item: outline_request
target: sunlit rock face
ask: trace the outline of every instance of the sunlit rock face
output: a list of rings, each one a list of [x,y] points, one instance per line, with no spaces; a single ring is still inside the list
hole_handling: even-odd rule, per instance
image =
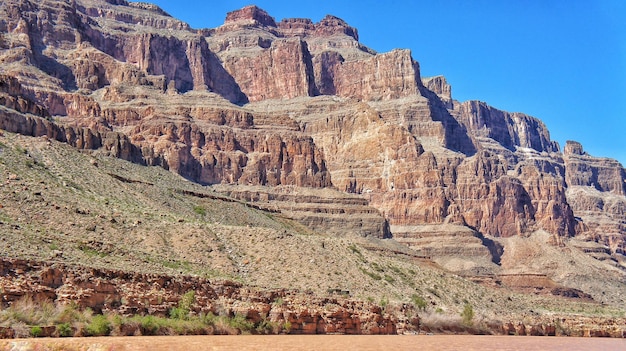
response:
[[[363,234],[382,237],[397,234],[409,241],[423,236],[423,226],[448,226],[434,231],[443,237],[458,230],[465,237],[509,238],[543,229],[558,239],[578,236],[605,245],[610,255],[624,254],[625,170],[617,161],[587,155],[578,143],[568,143],[562,153],[539,118],[502,111],[478,101],[455,102],[445,77],[421,77],[418,63],[407,49],[378,54],[360,43],[357,30],[339,18],[330,15],[317,22],[307,19],[294,18],[277,21],[261,8],[250,6],[228,13],[223,25],[212,29],[195,30],[153,5],[121,1],[81,0],[7,1],[0,4],[1,62],[0,101],[4,107],[0,119],[3,129],[30,135],[44,135],[85,149],[103,148],[110,154],[143,164],[161,166],[202,184],[229,184],[243,186],[329,188],[352,195],[377,210],[379,218],[364,225]],[[482,248],[467,250],[469,256],[486,254]]]

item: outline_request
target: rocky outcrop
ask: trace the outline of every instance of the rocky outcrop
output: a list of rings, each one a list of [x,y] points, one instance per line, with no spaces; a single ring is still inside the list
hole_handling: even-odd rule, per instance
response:
[[[5,88],[0,91],[0,101],[4,101],[5,110],[0,112],[0,129],[25,135],[38,137],[42,136],[69,144],[80,149],[97,149],[102,148],[112,156],[138,163],[144,163],[141,150],[131,143],[126,135],[115,132],[105,130],[101,132],[93,129],[67,126],[59,126],[49,119],[49,112],[44,108],[27,99],[22,98],[23,94],[21,85],[15,80],[4,77],[4,80],[0,81],[0,87]]]
[[[309,53],[305,43],[298,39],[277,39],[272,42],[270,47],[260,52],[255,56],[242,56],[232,57],[223,60],[225,68],[234,78],[249,101],[256,101],[268,99],[287,99],[302,96],[314,96],[314,90],[312,75],[312,68]]]
[[[46,118],[50,117],[49,112],[42,106],[23,96],[22,86],[16,78],[4,75],[0,75],[0,105],[20,113],[29,114]]]
[[[211,313],[230,316],[241,315],[253,323],[259,323],[265,315],[271,322],[290,323],[289,334],[397,334],[398,318],[383,311],[379,306],[337,295],[316,296],[293,290],[266,290],[247,288],[238,283],[229,281],[211,281],[196,277],[133,273],[52,263],[6,259],[0,261],[0,273],[1,303],[5,306],[26,296],[55,302],[59,304],[74,303],[82,309],[90,308],[97,313],[106,312],[115,312],[125,315],[147,314],[165,316],[176,306],[184,294],[190,291],[194,291],[194,301],[190,308],[193,313]],[[418,322],[416,318],[414,325],[402,324],[407,332],[416,329]]]
[[[307,37],[311,36],[318,37],[328,37],[338,35],[346,35],[357,41],[359,40],[357,29],[348,25],[346,22],[339,18],[331,15],[327,15],[318,23],[313,23],[310,19],[294,18],[283,19],[277,25],[280,30],[280,32],[287,36],[294,36]]]
[[[335,79],[332,84],[335,88],[335,95],[366,100],[393,99],[418,94],[419,70],[418,63],[411,58],[410,50],[395,50],[388,53],[377,55],[367,60],[346,62],[338,66],[325,66],[322,62],[322,69],[326,71],[334,71],[332,75]]]
[[[284,187],[259,187],[222,185],[212,187],[217,191],[230,197],[245,201],[270,211],[279,213],[284,217],[298,221],[307,227],[321,233],[327,233],[338,236],[354,236],[387,238],[391,236],[387,222],[376,208],[369,206],[367,199],[357,195],[348,194],[327,188],[323,189]]]
[[[445,104],[446,108],[451,109],[453,108],[453,101],[452,96],[451,85],[447,81],[444,76],[436,76],[434,77],[422,78],[422,82],[426,88],[430,90],[436,94]]]
[[[226,15],[225,25],[229,25],[235,23],[244,23],[249,26],[257,26],[276,27],[276,24],[274,18],[270,16],[267,12],[253,5],[251,6],[247,6],[241,9],[230,12]]]
[[[224,67],[239,85],[249,101],[291,98],[302,96],[331,95],[354,97],[367,100],[395,98],[417,93],[420,68],[405,49],[381,55],[374,55],[359,44],[357,31],[335,16],[327,16],[318,23],[302,19],[287,19],[277,23],[264,11],[252,5],[228,14],[224,25],[216,29],[217,36],[207,38],[212,48],[223,63]]]
[[[455,116],[467,129],[470,134],[476,137],[493,139],[501,145],[508,149],[513,150],[518,147],[525,148],[530,148],[542,152],[554,152],[558,151],[558,145],[554,142],[550,140],[549,132],[543,123],[539,120],[521,113],[511,113],[495,109],[485,103],[478,101],[468,101],[456,105],[454,112]]]
[[[601,247],[591,250],[586,246],[582,249],[601,260],[613,260],[622,264],[622,258],[626,250],[626,239],[623,233],[626,231],[626,197],[624,196],[626,188],[626,171],[619,162],[611,159],[594,157],[586,153],[580,143],[573,141],[568,141],[564,149],[564,159],[566,171],[567,193],[567,200],[581,221],[582,235]],[[606,254],[597,255],[598,249]]]
[[[147,152],[148,164],[161,165],[173,171],[198,182],[207,184],[224,183],[263,185],[271,186],[282,185],[290,185],[306,187],[322,187],[330,185],[330,178],[320,153],[310,137],[296,134],[282,135],[253,130],[245,132],[208,124],[203,125],[181,121],[145,122],[133,128],[133,140]]]
[[[609,192],[618,195],[626,195],[626,171],[620,163],[613,159],[593,157],[587,154],[580,143],[573,141],[567,141],[564,151],[564,158],[566,170],[566,181],[569,186],[589,186],[603,192]]]

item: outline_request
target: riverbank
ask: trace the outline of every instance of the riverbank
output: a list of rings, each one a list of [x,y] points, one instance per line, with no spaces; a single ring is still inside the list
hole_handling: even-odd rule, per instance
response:
[[[0,341],[1,350],[20,351],[32,350],[49,351],[57,350],[76,351],[82,350],[97,351],[134,351],[147,350],[156,351],[160,350],[181,351],[210,349],[215,350],[339,350],[378,350],[391,349],[414,350],[502,350],[506,351],[529,350],[566,350],[570,351],[581,350],[598,350],[611,351],[623,350],[626,346],[626,340],[601,338],[489,336],[447,335],[412,335],[380,336],[362,335],[356,336],[334,335],[320,335],[302,336],[289,335],[269,336],[246,335],[242,336],[173,336],[127,337],[72,338],[64,339],[25,339]]]

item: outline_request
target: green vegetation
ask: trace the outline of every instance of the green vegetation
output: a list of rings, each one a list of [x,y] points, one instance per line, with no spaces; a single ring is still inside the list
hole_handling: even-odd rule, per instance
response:
[[[413,294],[411,298],[413,304],[418,310],[425,311],[427,306],[427,304],[426,300],[422,297],[416,294]]]
[[[89,247],[85,245],[80,245],[79,244],[78,249],[87,255],[91,257],[100,257],[100,258],[108,256],[108,253],[97,250]]]
[[[275,322],[271,322],[270,320],[264,319],[261,322],[260,321],[254,330],[260,334],[274,334],[274,330],[278,328],[279,328],[279,323]]]
[[[230,326],[243,332],[249,332],[254,329],[255,329],[255,324],[250,321],[247,320],[246,317],[240,314],[236,314],[233,318],[228,319],[227,321]]]
[[[381,273],[384,272],[384,269],[377,264],[376,262],[372,262],[370,265],[374,270]]]
[[[462,312],[461,313],[461,317],[464,325],[470,326],[473,323],[474,313],[472,305],[468,303],[466,303]]]
[[[204,334],[271,334],[288,333],[292,327],[290,321],[271,321],[266,317],[255,323],[241,314],[217,316],[211,313],[192,314],[191,307],[195,302],[195,291],[188,291],[181,298],[177,307],[170,310],[170,316],[166,317],[147,315],[143,316],[139,315],[128,317],[119,315],[114,313],[94,314],[90,309],[80,310],[74,305],[55,305],[49,301],[35,301],[29,297],[18,300],[8,307],[0,310],[0,326],[14,329],[16,336],[25,337],[39,337],[104,336],[135,335],[181,335]],[[51,329],[46,327],[55,327]]]
[[[379,304],[384,310],[389,304],[389,299],[385,296],[383,296],[380,301]]]
[[[30,335],[33,337],[38,337],[42,336],[43,332],[43,329],[39,326],[32,326],[30,330]]]
[[[102,315],[95,315],[87,325],[85,329],[88,336],[103,336],[108,335],[111,331],[111,323],[106,316]]]
[[[366,269],[360,268],[359,268],[363,273],[369,276],[373,279],[379,281],[377,280],[382,280],[382,277],[379,275],[373,272],[367,271]]]
[[[292,327],[292,326],[291,322],[287,320],[283,324],[283,328],[286,333],[289,333]]]
[[[73,332],[72,328],[70,324],[71,323],[62,323],[56,326],[56,330],[57,334],[61,337],[68,337],[72,336]]]
[[[348,248],[354,253],[362,257],[362,253],[358,249],[356,246],[357,245],[351,244]]]
[[[193,211],[197,214],[201,216],[206,216],[207,213],[205,208],[201,206],[194,206]]]
[[[190,316],[191,307],[195,301],[195,291],[188,291],[183,295],[179,301],[178,307],[172,308],[170,311],[170,317],[173,319],[188,320]]]

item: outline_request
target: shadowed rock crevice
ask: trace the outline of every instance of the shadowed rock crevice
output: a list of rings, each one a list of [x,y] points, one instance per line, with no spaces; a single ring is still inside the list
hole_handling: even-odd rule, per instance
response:
[[[496,241],[486,237],[478,232],[478,238],[481,239],[483,245],[488,248],[491,255],[491,261],[499,266],[501,263],[501,258],[504,251],[504,246]]]
[[[452,116],[446,107],[446,104],[442,101],[438,95],[421,84],[419,84],[419,88],[420,94],[429,99],[429,107],[434,121],[442,122],[445,130],[445,140],[444,145],[449,149],[460,152],[469,157],[476,153],[476,147],[468,134],[467,129]]]

